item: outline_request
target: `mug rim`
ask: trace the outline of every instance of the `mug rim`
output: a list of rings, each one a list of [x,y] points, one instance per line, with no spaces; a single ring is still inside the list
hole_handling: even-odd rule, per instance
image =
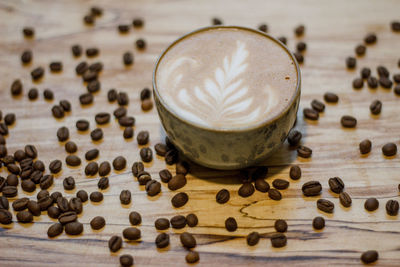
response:
[[[185,34],[174,41],[161,53],[157,60],[153,71],[152,78],[153,91],[157,98],[163,106],[166,109],[174,116],[178,119],[192,126],[206,131],[226,133],[242,132],[254,130],[279,120],[282,116],[286,114],[296,101],[300,94],[301,82],[301,76],[299,64],[291,51],[282,42],[268,34],[253,28],[233,25],[218,25],[216,26],[208,26],[197,29]],[[172,48],[183,40],[198,33],[214,29],[236,29],[253,32],[270,39],[278,44],[289,56],[295,65],[297,76],[297,82],[295,91],[287,105],[281,112],[270,118],[254,124],[235,128],[210,128],[189,120],[181,116],[165,102],[158,91],[156,78],[159,65],[163,58],[168,52]]]

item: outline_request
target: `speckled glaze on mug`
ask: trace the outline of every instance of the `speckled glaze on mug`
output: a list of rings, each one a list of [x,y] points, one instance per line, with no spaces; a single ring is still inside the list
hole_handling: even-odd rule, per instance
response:
[[[183,155],[194,162],[207,167],[216,169],[227,170],[244,168],[250,166],[255,165],[264,160],[276,150],[285,140],[296,119],[297,112],[299,104],[301,88],[301,78],[299,66],[292,53],[278,40],[262,32],[249,28],[237,26],[213,26],[196,30],[183,36],[175,41],[161,54],[156,63],[153,73],[153,85],[154,97],[157,109],[161,122],[166,133],[172,142]],[[245,30],[257,33],[276,42],[284,50],[288,53],[295,65],[297,74],[297,83],[295,91],[286,108],[277,115],[266,120],[261,123],[254,126],[250,125],[234,129],[210,129],[194,123],[183,118],[168,106],[161,96],[157,89],[157,69],[165,54],[176,44],[187,37],[213,28],[227,28]]]

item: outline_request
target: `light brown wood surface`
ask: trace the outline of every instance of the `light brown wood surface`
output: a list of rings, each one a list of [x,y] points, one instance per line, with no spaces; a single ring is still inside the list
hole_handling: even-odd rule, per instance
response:
[[[98,266],[119,264],[118,256],[127,253],[134,257],[135,266],[170,266],[185,265],[186,250],[179,243],[179,233],[186,231],[195,234],[201,266],[218,266],[273,265],[292,266],[361,265],[360,256],[363,251],[374,249],[379,251],[379,266],[400,266],[400,217],[386,216],[385,205],[388,199],[399,199],[399,156],[385,158],[381,152],[382,145],[390,141],[399,145],[400,120],[399,115],[400,98],[390,90],[380,88],[353,90],[351,84],[362,66],[371,67],[376,77],[376,65],[386,65],[392,73],[400,72],[398,67],[400,35],[390,31],[390,21],[399,19],[400,1],[321,1],[317,0],[289,1],[177,1],[158,0],[112,1],[1,1],[0,6],[0,109],[5,113],[14,112],[18,118],[7,139],[7,147],[10,154],[29,143],[37,146],[40,159],[48,165],[52,159],[63,160],[63,170],[49,191],[60,191],[69,197],[76,194],[63,191],[62,178],[71,175],[76,178],[78,190],[96,191],[98,178],[86,178],[83,171],[85,165],[84,154],[89,148],[98,147],[101,152],[97,161],[112,160],[121,154],[128,159],[128,169],[110,175],[110,185],[101,204],[84,203],[84,212],[78,218],[84,225],[84,234],[73,238],[64,234],[51,240],[46,236],[47,228],[55,221],[44,214],[32,224],[23,225],[18,223],[0,227],[0,266],[30,265],[35,266]],[[263,22],[267,23],[273,36],[288,36],[288,47],[293,50],[297,41],[293,33],[293,28],[302,22],[307,28],[303,39],[308,45],[302,70],[302,95],[297,127],[304,135],[302,143],[314,149],[312,159],[303,160],[285,143],[280,150],[263,164],[270,167],[267,181],[271,183],[276,178],[290,180],[290,188],[282,191],[282,201],[271,201],[267,195],[257,192],[246,200],[236,195],[240,184],[237,171],[221,172],[194,166],[186,186],[180,190],[188,193],[190,200],[184,207],[175,210],[169,201],[173,195],[164,184],[160,196],[150,198],[129,172],[132,163],[140,159],[137,139],[123,140],[122,130],[114,120],[104,127],[104,141],[94,144],[88,133],[78,134],[74,123],[81,118],[88,119],[95,129],[94,114],[100,111],[112,112],[118,105],[108,103],[106,97],[109,87],[127,92],[131,100],[127,111],[136,118],[135,134],[142,130],[150,131],[150,147],[161,141],[161,126],[155,109],[145,113],[140,108],[139,93],[142,88],[151,87],[152,71],[156,58],[169,43],[184,33],[209,24],[215,15],[226,23],[254,27]],[[70,46],[76,43],[101,49],[100,56],[88,61],[102,61],[105,66],[100,78],[103,87],[95,97],[95,103],[85,109],[79,105],[78,96],[86,90],[80,78],[75,75],[74,68],[86,56],[76,59],[71,56]],[[171,245],[166,249],[158,250],[153,243],[158,232],[154,228],[155,218],[194,213],[200,218],[198,227],[165,231],[171,234]],[[142,239],[138,242],[125,243],[119,253],[110,253],[107,244],[109,237],[120,232],[129,225],[128,214],[134,210],[142,213]],[[339,104],[329,104],[317,123],[305,122],[301,111],[314,99],[321,99],[326,90],[337,93],[340,98]],[[79,148],[77,154],[84,160],[80,168],[66,168],[64,144],[57,142],[56,130],[66,125]],[[319,180],[323,186],[322,197],[335,202],[335,212],[331,216],[316,210],[317,197],[303,198],[301,185],[310,180]],[[378,35],[378,44],[368,47],[366,55],[358,60],[357,71],[347,71],[344,62],[369,31]],[[335,176],[342,178],[353,201],[352,208],[343,208],[339,203],[337,196],[329,191],[328,179]],[[274,231],[273,225],[276,218],[288,221],[288,245],[280,249],[272,249],[269,238]],[[62,98],[72,102],[72,110],[63,120],[54,120],[50,108]],[[42,91],[50,87],[55,93],[55,101],[27,100],[27,92],[33,85]],[[93,3],[103,8],[104,14],[93,27],[84,26],[82,18]],[[125,35],[118,34],[117,24],[131,23],[133,17],[144,17],[145,27]],[[162,158],[157,157],[145,168],[158,180],[158,172],[166,167],[174,173],[174,166],[167,166]],[[9,91],[11,83],[17,77],[24,83],[24,97],[12,98]],[[339,118],[346,114],[355,116],[358,120],[357,129],[342,129]],[[88,222],[96,215],[105,216],[107,226],[99,231],[92,231]],[[46,74],[40,83],[32,83],[29,72],[36,66],[45,66]],[[216,204],[215,195],[222,187],[231,191],[231,200],[224,205]],[[368,212],[363,208],[365,199],[372,196],[379,198],[380,206],[376,212]],[[119,201],[119,192],[127,188],[133,192],[132,205],[122,207]],[[247,246],[245,236],[252,231],[259,231],[263,237],[255,248]],[[291,164],[299,164],[304,172],[300,181],[291,181],[288,172]],[[20,55],[25,48],[31,48],[35,56],[30,66],[21,66]],[[371,139],[373,146],[371,153],[360,157],[358,143],[365,138]],[[381,116],[370,116],[369,106],[373,99],[380,99],[383,104]],[[230,216],[235,217],[240,228],[231,234],[224,229],[224,220]],[[59,74],[50,74],[48,64],[53,60],[62,60],[65,70]],[[312,219],[319,214],[326,219],[326,227],[321,231],[312,230]],[[132,51],[135,57],[135,65],[126,69],[122,63],[122,53]],[[33,40],[24,39],[21,31],[24,26],[32,26],[37,30]],[[135,50],[134,41],[141,37],[147,41],[149,47],[143,52]],[[18,197],[36,198],[36,194],[27,194],[19,188]],[[5,177],[8,173],[3,166],[0,175]]]

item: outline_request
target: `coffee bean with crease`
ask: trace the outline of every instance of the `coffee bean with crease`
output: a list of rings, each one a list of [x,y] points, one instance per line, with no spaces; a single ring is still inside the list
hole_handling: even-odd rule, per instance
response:
[[[139,173],[137,178],[140,185],[146,185],[148,181],[149,182],[152,179],[150,174],[149,173],[145,171],[142,171]]]
[[[99,81],[95,79],[90,81],[89,81],[87,85],[87,91],[92,94],[97,92],[101,89],[101,85],[100,81]]]
[[[0,223],[3,224],[7,225],[12,223],[12,213],[7,210],[3,209],[0,209]]]
[[[359,145],[359,149],[361,154],[366,154],[370,152],[371,150],[372,144],[370,140],[368,139],[364,139],[366,140],[361,141]]]
[[[369,88],[374,89],[376,89],[378,86],[378,82],[377,78],[376,78],[372,76],[371,76],[367,78],[367,83]]]
[[[76,123],[76,127],[78,131],[85,131],[89,129],[89,122],[87,120],[81,119],[83,120],[78,120]]]
[[[287,239],[285,235],[281,233],[275,233],[277,234],[273,234],[270,239],[271,241],[271,245],[276,248],[280,248],[286,246],[287,242]]]
[[[302,191],[305,197],[306,196],[316,196],[320,194],[322,190],[322,186],[321,186],[320,182],[316,181],[310,181],[305,183],[304,183],[302,187]]]
[[[339,101],[339,97],[334,93],[330,92],[326,92],[324,95],[324,100],[328,103],[337,103]]]
[[[273,188],[271,188],[268,192],[268,196],[273,200],[274,200],[278,201],[282,199],[282,195],[281,195],[280,191],[277,190]]]
[[[341,125],[346,128],[355,128],[357,124],[357,122],[356,118],[353,117],[348,115],[344,115],[343,117],[342,115],[341,121]]]
[[[100,112],[95,115],[95,120],[97,124],[101,125],[106,124],[110,121],[110,117],[111,117],[109,113],[104,112]]]
[[[169,228],[170,227],[170,223],[168,219],[164,218],[160,218],[156,219],[156,220],[154,224],[156,229],[159,230],[165,230]]]
[[[379,100],[374,100],[370,105],[369,107],[371,114],[376,115],[380,114],[381,112],[382,106],[382,102]]]
[[[99,179],[98,183],[98,187],[99,189],[104,190],[108,188],[109,186],[109,181],[108,177],[103,177]]]
[[[288,138],[288,143],[292,146],[297,146],[300,142],[302,137],[302,133],[297,130],[294,130],[292,129],[289,134],[287,140]]]
[[[83,224],[79,222],[75,221],[73,222],[67,223],[65,226],[65,232],[70,235],[78,235],[82,233],[83,231]]]
[[[124,238],[130,241],[135,240],[137,240],[141,238],[141,232],[138,228],[132,227],[128,227],[123,230],[122,234]]]
[[[334,207],[334,203],[328,200],[324,199],[319,199],[317,202],[317,208],[322,211],[328,213],[333,213]]]
[[[16,215],[18,222],[23,223],[31,223],[33,220],[33,216],[29,211],[23,210],[24,211],[19,211]]]
[[[98,172],[100,176],[107,176],[111,171],[111,166],[109,162],[107,161],[102,162],[99,166],[99,168]]]
[[[135,118],[131,116],[123,116],[119,118],[118,117],[118,121],[120,125],[120,126],[127,127],[133,127],[135,124]]]
[[[94,99],[93,95],[89,93],[85,93],[79,96],[79,100],[81,105],[88,105],[93,103]]]
[[[254,245],[258,244],[259,240],[260,240],[260,236],[258,232],[252,232],[248,234],[246,238],[247,244],[250,246],[256,246]]]
[[[64,110],[61,106],[57,105],[54,105],[51,110],[54,117],[59,119],[63,118],[65,114],[64,115]]]
[[[157,248],[164,248],[168,246],[169,244],[169,235],[166,233],[161,233],[156,237],[155,241],[155,245],[156,243]]]
[[[8,199],[4,196],[0,196],[0,209],[3,209],[8,210],[9,208],[9,203]]]
[[[140,172],[144,171],[144,166],[142,162],[134,162],[131,169],[134,176],[137,177]]]
[[[50,172],[54,174],[60,172],[62,168],[62,162],[59,160],[52,160],[54,161],[50,162],[49,167]]]
[[[128,190],[122,190],[120,194],[120,200],[121,204],[126,205],[130,204],[131,202],[131,192]]]
[[[81,199],[82,202],[86,202],[88,199],[88,195],[86,191],[84,190],[79,190],[76,194],[76,196],[80,199]]]
[[[59,215],[60,217],[61,212],[59,208],[54,206],[50,206],[47,210],[47,213],[49,217],[54,219],[58,219]]]
[[[301,173],[302,175],[301,169],[298,165],[294,165],[292,166],[291,167],[289,173],[290,178],[293,180],[297,180],[301,178]]]
[[[246,198],[247,197],[252,196],[255,191],[255,189],[252,183],[250,182],[246,182],[239,188],[238,192],[239,196]]]
[[[185,216],[181,215],[176,215],[170,219],[170,223],[172,227],[172,228],[177,229],[181,229],[185,227],[186,225],[186,220]]]
[[[164,169],[159,172],[159,175],[162,182],[167,183],[172,179],[172,175],[171,172],[168,171],[170,170]]]
[[[13,206],[14,211],[21,211],[27,209],[28,201],[29,203],[29,198],[25,197],[15,200],[12,204],[12,208]]]
[[[172,177],[172,178],[168,183],[168,188],[173,191],[177,190],[185,186],[187,182],[186,178],[185,176],[181,174],[177,174],[176,176]]]
[[[65,160],[67,165],[75,167],[73,166],[79,166],[81,164],[81,160],[78,156],[74,155],[68,155]]]
[[[108,244],[110,251],[115,252],[116,252],[122,248],[122,238],[118,236],[113,236],[109,239]]]
[[[95,217],[90,221],[90,225],[92,229],[97,230],[98,230],[104,227],[106,223],[105,219],[103,219],[105,218],[101,216],[97,216]]]
[[[67,177],[63,180],[63,186],[65,190],[73,190],[75,187],[75,179],[71,176]]]
[[[40,180],[40,188],[42,189],[46,189],[50,188],[53,184],[54,183],[54,179],[53,175],[44,175]]]
[[[193,236],[193,235],[187,232],[185,232],[180,235],[180,240],[183,246],[189,249],[192,248],[194,248],[196,245],[196,240]]]
[[[392,88],[393,84],[393,82],[387,77],[380,77],[378,81],[379,85],[382,87],[386,89],[388,89]]]
[[[164,157],[167,152],[167,147],[166,145],[161,143],[157,143],[154,147],[154,149],[157,155]]]
[[[142,220],[140,213],[136,212],[137,211],[132,211],[129,215],[129,220],[132,225],[137,225],[141,224]]]
[[[89,162],[85,168],[85,174],[88,176],[93,176],[97,174],[98,172],[98,166],[97,162],[90,162],[90,164]]]
[[[48,229],[47,234],[49,238],[55,237],[61,234],[62,234],[62,233],[64,229],[63,225],[59,223],[55,223],[51,225]]]
[[[36,81],[37,80],[41,79],[44,75],[44,68],[42,67],[38,67],[34,69],[31,72],[31,76],[32,80]]]
[[[2,190],[2,194],[4,197],[11,198],[17,196],[18,192],[18,191],[17,187],[13,186],[12,186],[6,185],[8,186],[4,186]],[[35,186],[34,183],[33,185]],[[22,188],[24,189],[23,186]],[[28,179],[27,181],[29,181]],[[28,190],[27,192],[29,192]],[[21,185],[22,187],[22,184]]]
[[[179,154],[178,150],[174,149],[170,149],[170,151],[169,149],[165,155],[165,162],[169,165],[171,165],[177,162],[178,162],[179,158]]]
[[[318,113],[324,112],[325,108],[325,106],[321,101],[314,99],[313,101],[312,99],[311,105],[312,109],[313,109],[318,112],[320,112]]]
[[[344,183],[341,178],[337,177],[333,177],[328,180],[329,188],[330,186],[331,191],[338,194],[342,192],[345,186]]]
[[[97,191],[93,192],[90,195],[90,200],[93,202],[100,202],[102,201],[104,197],[102,193]]]
[[[308,148],[310,147],[304,146],[300,146],[297,148],[297,152],[298,156],[302,157],[303,158],[310,158],[312,154],[312,149]]]
[[[188,195],[184,192],[179,192],[181,193],[177,193],[171,200],[172,205],[176,208],[179,208],[183,206],[187,203],[189,199]]]
[[[96,148],[89,150],[85,153],[85,159],[89,161],[94,159],[98,157],[99,155],[99,150]]]
[[[98,128],[97,128],[93,130],[90,134],[92,140],[94,141],[98,141],[102,139],[103,139],[103,133],[102,129]]]
[[[50,197],[44,197],[40,199],[39,198],[38,203],[40,207],[41,211],[45,211],[46,210],[52,205],[53,205],[53,199]]]
[[[146,183],[145,188],[146,191],[148,196],[154,196],[160,193],[161,191],[161,185],[158,181],[154,180],[151,180]]]
[[[363,79],[361,78],[355,78],[352,83],[353,88],[356,89],[361,89],[363,87],[364,83]]]
[[[261,192],[265,193],[269,191],[270,187],[269,183],[263,178],[257,178],[259,179],[255,180],[255,189]]]
[[[123,132],[123,136],[125,139],[129,139],[133,137],[134,133],[134,129],[130,126],[129,126],[125,128]]]
[[[61,214],[58,218],[59,222],[64,225],[68,223],[73,222],[77,220],[77,216],[76,212],[72,211],[68,211]]]
[[[224,189],[220,190],[216,195],[216,199],[217,203],[222,204],[223,204],[229,201],[230,197],[230,194],[228,190]]]
[[[396,200],[388,200],[386,204],[386,211],[388,215],[393,216],[397,216],[397,215],[399,211],[399,202]]]
[[[352,200],[350,196],[347,192],[341,192],[339,195],[339,199],[341,204],[345,207],[350,207],[352,204]]]
[[[283,190],[288,188],[290,183],[288,181],[281,179],[277,178],[279,179],[275,179],[272,183],[272,184],[276,189]]]
[[[56,201],[57,205],[57,206],[60,210],[63,213],[69,211],[70,208],[68,200],[64,197],[58,197]]]
[[[127,109],[123,107],[118,107],[118,108],[114,110],[113,114],[115,118],[119,119],[119,122],[121,126],[125,126],[123,125],[126,124],[128,124],[129,120],[127,116],[126,118],[127,110]],[[128,125],[124,127],[130,126],[134,126],[132,125]],[[125,120],[128,122],[122,121],[122,117],[124,121]]]
[[[119,171],[123,170],[126,166],[126,160],[123,156],[120,156],[116,157],[113,161],[113,168],[118,171]]]
[[[69,203],[69,209],[70,211],[74,211],[78,214],[82,213],[83,209],[83,206],[81,201],[80,198],[75,197],[70,199],[68,205]]]

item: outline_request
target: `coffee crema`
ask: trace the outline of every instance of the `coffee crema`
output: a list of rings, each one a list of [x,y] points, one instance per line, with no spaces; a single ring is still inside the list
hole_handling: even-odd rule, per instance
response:
[[[289,104],[296,90],[298,76],[296,65],[288,52],[276,41],[261,33],[241,28],[217,27],[206,30],[202,30],[188,35],[172,45],[160,60],[156,70],[156,86],[160,96],[169,107],[179,116],[193,123],[212,129],[235,129],[259,124],[281,113]]]

